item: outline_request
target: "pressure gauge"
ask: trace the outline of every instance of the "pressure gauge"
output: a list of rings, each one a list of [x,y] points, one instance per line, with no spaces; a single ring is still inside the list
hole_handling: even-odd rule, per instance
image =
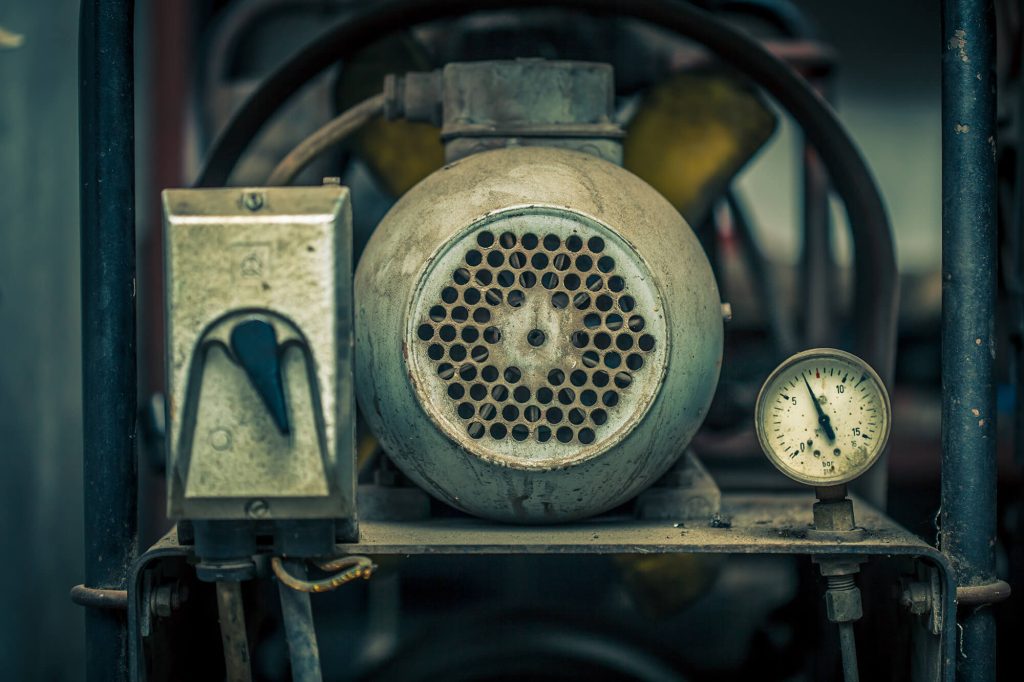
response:
[[[867,471],[883,452],[890,433],[891,411],[889,396],[879,376],[867,363],[850,353],[830,348],[817,348],[798,353],[785,361],[770,374],[757,397],[755,424],[760,445],[770,460],[782,473],[799,482],[815,486],[830,486],[849,482]]]

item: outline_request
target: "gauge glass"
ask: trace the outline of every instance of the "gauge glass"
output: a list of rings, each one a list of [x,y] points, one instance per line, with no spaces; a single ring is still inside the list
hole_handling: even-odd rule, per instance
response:
[[[860,358],[840,350],[821,348],[798,353],[781,364],[767,379],[757,399],[755,421],[759,441],[767,456],[778,469],[794,480],[814,486],[839,485],[860,476],[876,461],[884,449],[890,432],[890,403],[887,391],[875,371]]]

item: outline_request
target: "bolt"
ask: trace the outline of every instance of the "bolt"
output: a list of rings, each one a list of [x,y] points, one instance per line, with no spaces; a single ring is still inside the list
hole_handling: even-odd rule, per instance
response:
[[[152,592],[150,598],[150,610],[153,615],[162,618],[170,617],[174,612],[178,611],[187,600],[189,595],[188,587],[182,583],[176,581],[157,586]]]
[[[256,499],[248,502],[245,509],[248,517],[255,519],[267,518],[269,516],[270,512],[269,504],[265,501],[260,499]]]
[[[259,211],[264,205],[264,198],[262,193],[258,192],[251,192],[244,195],[243,202],[244,207],[251,211]]]

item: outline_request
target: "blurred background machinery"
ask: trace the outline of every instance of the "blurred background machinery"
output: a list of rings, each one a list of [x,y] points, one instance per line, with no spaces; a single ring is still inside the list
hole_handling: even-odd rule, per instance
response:
[[[828,99],[864,150],[887,205],[844,151],[848,138],[807,114],[813,107],[723,47],[722,33],[685,36],[651,22],[573,6],[488,9],[443,2],[373,21],[374,3],[242,0],[139,4],[137,16],[139,548],[119,540],[132,528],[108,528],[109,564],[90,570],[114,572],[157,542],[130,578],[132,666],[119,665],[140,679],[224,679],[215,584],[195,581],[186,537],[160,540],[169,527],[163,477],[173,460],[166,446],[159,190],[193,184],[207,186],[319,185],[330,176],[351,192],[353,268],[365,253],[355,301],[386,279],[410,289],[418,283],[387,269],[402,248],[422,259],[453,235],[408,216],[427,212],[439,175],[412,188],[453,160],[463,177],[493,174],[485,149],[553,145],[551,130],[496,129],[481,133],[470,119],[488,117],[502,94],[537,115],[522,77],[444,90],[443,106],[415,108],[412,77],[490,59],[609,64],[614,75],[598,126],[572,133],[566,147],[601,160],[602,195],[637,179],[677,210],[697,238],[682,251],[711,266],[698,290],[731,306],[707,416],[676,423],[679,447],[647,476],[657,479],[689,441],[691,454],[636,499],[640,486],[598,500],[588,495],[563,517],[609,512],[589,525],[583,538],[497,525],[486,534],[455,507],[477,515],[536,520],[537,510],[496,509],[493,498],[445,503],[423,494],[458,497],[449,485],[412,464],[387,419],[361,419],[354,458],[364,536],[344,550],[372,555],[379,567],[373,579],[313,599],[324,679],[834,679],[841,675],[836,631],[830,627],[804,532],[813,499],[765,464],[751,420],[759,386],[773,368],[794,351],[820,345],[856,349],[889,383],[893,398],[893,446],[887,459],[856,484],[859,523],[873,530],[846,550],[860,560],[865,619],[857,626],[863,675],[870,679],[948,679],[957,664],[951,591],[954,570],[929,546],[940,506],[939,40],[944,53],[984,59],[939,26],[937,7],[885,6],[876,13],[790,2],[697,2],[713,22],[752,38]],[[1000,167],[999,576],[1019,585],[1018,195],[1019,19],[1015,6],[999,4],[999,135],[992,138]],[[288,643],[279,602],[268,580],[242,582],[255,679],[288,679]],[[320,153],[309,165],[280,167],[312,132],[384,90],[403,110],[363,111],[346,142]],[[563,427],[581,452],[602,435],[569,421],[589,384],[572,385],[561,422],[548,424],[553,448]],[[528,227],[476,225],[463,234],[465,251],[484,233],[518,241],[482,252],[511,259]],[[530,402],[506,401],[521,412],[485,441],[517,452],[516,425],[538,432],[526,415]],[[452,398],[450,413],[412,419],[418,429],[473,428]],[[513,152],[504,171],[515,178],[516,163],[568,164],[573,152]],[[1,21],[29,40],[0,59],[35,48],[27,6]],[[628,251],[652,226],[614,226],[606,247]],[[134,517],[134,491],[125,489],[95,519]],[[359,346],[406,318],[379,310]],[[1013,638],[1021,610],[1013,602],[990,609]],[[432,305],[459,307],[443,299],[446,281],[429,282],[439,300],[415,299],[428,324]],[[638,265],[617,258],[631,287],[653,246],[639,245]],[[43,523],[56,509],[50,477],[36,503]],[[131,224],[131,210],[105,203],[110,229]],[[96,38],[133,29],[101,13]],[[132,354],[132,319],[107,354]],[[100,72],[131,98],[131,70]],[[1000,672],[1010,675],[1020,664],[1010,647],[1001,648]],[[27,451],[54,449],[34,444],[14,426],[11,441]],[[132,251],[108,252],[106,262],[129,268]],[[441,371],[422,338],[423,373]],[[655,276],[656,289],[671,295],[685,284]],[[27,364],[4,387],[34,384]],[[409,397],[393,387],[386,397],[409,413]],[[100,612],[101,629],[117,627],[117,609]],[[376,389],[358,384],[365,418]],[[597,201],[582,213],[611,225]],[[47,660],[52,678],[78,666]],[[130,192],[132,168],[120,168],[121,192]],[[126,392],[136,376],[106,377]],[[641,400],[645,390],[640,369],[630,390]],[[10,654],[26,677],[38,667]],[[899,271],[891,248],[886,208],[892,220]],[[648,556],[680,542],[688,551]],[[84,111],[83,140],[97,132]],[[452,103],[479,109],[450,117]],[[252,570],[262,577],[273,571],[258,560]],[[577,274],[536,267],[537,288],[544,273]],[[326,28],[356,18],[349,32]],[[497,98],[472,98],[489,84]],[[697,497],[691,518],[677,510]]]

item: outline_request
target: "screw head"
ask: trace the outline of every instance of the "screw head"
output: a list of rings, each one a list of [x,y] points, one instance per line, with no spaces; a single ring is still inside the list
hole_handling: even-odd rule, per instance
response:
[[[247,516],[254,519],[258,519],[267,518],[270,513],[270,509],[269,504],[264,500],[258,499],[248,501],[245,509]]]
[[[251,211],[259,211],[264,205],[264,198],[262,193],[258,192],[248,192],[243,197],[243,206]]]

